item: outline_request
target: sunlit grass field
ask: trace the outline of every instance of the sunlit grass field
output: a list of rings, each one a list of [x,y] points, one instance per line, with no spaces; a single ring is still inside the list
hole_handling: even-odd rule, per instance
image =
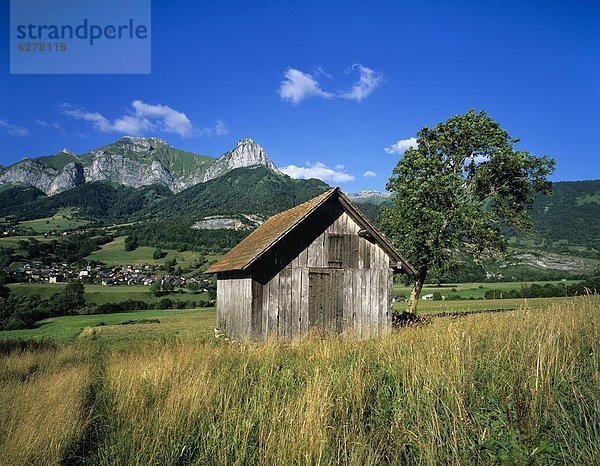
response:
[[[153,254],[156,248],[145,246],[141,246],[132,251],[124,251],[125,241],[125,236],[121,236],[116,238],[112,241],[102,246],[99,250],[95,251],[86,258],[89,260],[97,260],[111,265],[118,264],[164,264],[165,261],[175,258],[181,267],[189,267],[200,258],[200,254],[192,251],[179,252],[174,250],[166,249],[163,251],[168,254],[163,259],[153,259]]]
[[[458,294],[466,298],[473,297],[473,299],[434,301],[421,300],[417,310],[422,313],[449,312],[480,310],[515,309],[523,304],[523,299],[506,299],[486,300],[482,299],[485,291],[492,288],[509,290],[520,288],[522,284],[530,284],[534,282],[510,282],[512,283],[473,283],[445,285],[441,287],[427,285],[424,289],[423,294],[432,293],[438,291],[444,295],[453,288],[458,290]],[[139,300],[153,303],[161,299],[151,293],[149,287],[140,285],[132,286],[105,286],[93,285],[86,285],[86,298],[89,303],[98,304],[130,300]],[[64,285],[60,284],[36,283],[16,283],[8,285],[15,294],[28,296],[38,295],[43,299],[47,299],[52,295],[60,291]],[[204,293],[195,294],[184,292],[166,295],[170,299],[178,301],[192,301],[207,300],[208,296]],[[544,307],[570,298],[534,298],[526,300],[531,307]],[[410,288],[394,285],[394,294],[409,296]],[[403,301],[394,302],[394,311],[401,311],[405,309],[406,305]],[[535,282],[542,284],[559,282]]]
[[[438,292],[442,295],[447,297],[453,295],[459,295],[463,298],[468,298],[483,299],[485,292],[491,289],[509,291],[514,289],[518,290],[523,286],[529,286],[533,284],[545,285],[546,284],[571,284],[577,282],[566,280],[564,281],[531,281],[525,282],[521,281],[513,282],[492,282],[470,283],[462,283],[435,285],[436,284],[426,284],[423,289],[421,296]],[[403,295],[407,297],[410,296],[411,286],[404,286],[400,284],[395,284],[393,290],[396,295]]]
[[[215,325],[216,319],[216,312],[214,308],[202,308],[204,309],[166,310],[152,310],[107,314],[54,317],[40,321],[36,328],[19,330],[0,331],[0,340],[20,338],[27,339],[34,338],[39,339],[48,338],[61,342],[72,341],[78,338],[98,338],[102,340],[152,339],[180,335],[196,336],[200,334],[210,334]],[[82,332],[87,329],[93,329],[93,331]]]
[[[34,220],[23,221],[19,223],[20,226],[33,229],[36,233],[47,233],[51,231],[62,231],[76,228],[87,225],[90,222],[87,220],[75,218],[73,209],[61,209],[54,215],[50,217],[36,219]]]
[[[526,303],[530,308],[546,308],[552,305],[575,301],[583,298],[579,297],[554,297],[555,298],[501,299],[482,299],[451,301],[427,301],[421,300],[418,305],[417,312],[420,314],[436,314],[442,312],[484,311],[489,310],[509,310],[516,309],[522,306]],[[406,309],[406,302],[397,302],[393,304],[394,310],[400,312]]]
[[[25,235],[23,236],[6,236],[0,237],[0,246],[5,248],[14,249],[18,247],[20,241],[25,240],[32,238],[37,240],[41,242],[49,242],[57,238],[52,236],[48,237],[41,235]]]
[[[85,296],[88,303],[96,304],[122,302],[128,300],[137,300],[154,303],[165,297],[177,301],[192,301],[207,300],[209,296],[205,293],[195,294],[184,291],[173,293],[166,296],[157,297],[150,291],[150,287],[141,285],[125,286],[107,286],[90,284],[85,286]],[[48,299],[53,295],[60,292],[65,285],[61,284],[37,283],[16,283],[7,285],[16,295],[27,296],[37,295],[44,299]]]
[[[434,319],[428,324],[398,329],[388,335],[366,341],[341,338],[324,341],[313,339],[285,344],[240,343],[212,337],[212,312],[198,311],[186,334],[175,333],[153,338],[151,326],[176,325],[168,320],[185,314],[159,315],[160,323],[108,325],[95,332],[87,330],[69,343],[32,349],[12,350],[0,341],[0,464],[262,464],[464,464],[598,464],[600,453],[600,298],[590,297],[538,309],[524,308],[505,313]]]

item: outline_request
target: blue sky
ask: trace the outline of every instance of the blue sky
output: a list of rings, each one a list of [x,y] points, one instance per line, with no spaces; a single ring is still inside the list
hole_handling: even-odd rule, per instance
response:
[[[517,146],[538,155],[550,154],[559,161],[553,180],[600,179],[600,2],[509,2],[348,1],[258,2],[152,1],[152,73],[148,75],[9,75],[9,5],[1,2],[0,64],[0,163],[7,165],[24,157],[52,154],[66,146],[78,154],[112,141],[126,133],[162,137],[174,146],[197,153],[217,156],[234,146],[238,138],[253,137],[277,164],[296,176],[318,175],[346,190],[382,189],[406,142],[421,126],[431,125],[473,108],[485,111],[522,142]]]

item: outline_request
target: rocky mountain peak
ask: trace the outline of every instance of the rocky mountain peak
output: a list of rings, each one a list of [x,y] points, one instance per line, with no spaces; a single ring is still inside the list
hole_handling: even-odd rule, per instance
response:
[[[249,138],[239,140],[235,148],[222,155],[207,171],[204,178],[204,181],[215,178],[229,171],[237,168],[259,166],[263,166],[277,173],[280,173],[274,163],[267,155],[262,146],[261,146]]]
[[[81,184],[97,181],[109,181],[132,187],[138,187],[153,184],[161,184],[176,192],[197,184],[216,178],[235,168],[263,166],[275,172],[280,173],[262,147],[251,139],[241,139],[235,147],[217,159],[199,156],[174,148],[162,139],[154,137],[144,137],[124,136],[114,142],[78,156],[66,148],[57,154],[35,158],[28,158],[0,170],[0,185],[4,184],[33,186],[50,195],[71,189]]]
[[[234,149],[224,154],[220,159],[227,159],[230,169],[249,166],[262,165],[272,170],[277,171],[276,166],[268,156],[262,146],[261,146],[248,137],[239,141]]]
[[[238,141],[235,148],[228,153],[233,157],[240,158],[251,161],[255,160],[259,162],[258,164],[268,158],[262,146],[261,146],[252,140],[254,139],[246,138]]]

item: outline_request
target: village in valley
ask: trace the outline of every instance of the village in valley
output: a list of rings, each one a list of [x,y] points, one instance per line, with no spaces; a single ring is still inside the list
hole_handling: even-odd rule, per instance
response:
[[[157,284],[161,286],[184,287],[194,284],[193,288],[201,292],[208,292],[209,280],[204,278],[177,276],[163,273],[159,275],[157,266],[148,264],[128,264],[109,266],[104,264],[90,265],[81,268],[75,267],[67,263],[52,263],[46,266],[40,261],[33,261],[17,268],[6,268],[5,273],[9,276],[13,277],[15,282],[59,284],[79,280],[89,284],[97,284],[105,286],[128,286],[139,285],[150,286]]]

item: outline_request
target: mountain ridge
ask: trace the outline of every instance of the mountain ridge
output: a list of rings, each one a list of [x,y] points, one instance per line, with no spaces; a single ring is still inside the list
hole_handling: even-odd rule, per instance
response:
[[[157,184],[163,185],[176,193],[195,185],[218,177],[236,168],[263,166],[276,173],[280,172],[261,146],[251,139],[241,139],[235,147],[217,158],[209,156],[201,155],[175,148],[161,138],[123,136],[112,143],[93,149],[78,156],[66,148],[52,155],[31,158],[28,157],[7,167],[0,168],[0,185],[11,185],[35,187],[50,196],[72,189],[83,184],[98,181],[108,181],[135,188]]]
[[[262,166],[238,167],[206,182],[196,184],[175,194],[162,184],[145,185],[135,188],[104,180],[85,183],[50,197],[36,187],[14,186],[0,190],[0,218],[13,218],[18,221],[47,217],[64,208],[76,209],[80,217],[100,222],[127,221],[136,221],[148,219],[186,217],[196,221],[207,215],[238,214],[242,213],[271,215],[294,206],[324,192],[330,187],[318,179],[296,180]]]

